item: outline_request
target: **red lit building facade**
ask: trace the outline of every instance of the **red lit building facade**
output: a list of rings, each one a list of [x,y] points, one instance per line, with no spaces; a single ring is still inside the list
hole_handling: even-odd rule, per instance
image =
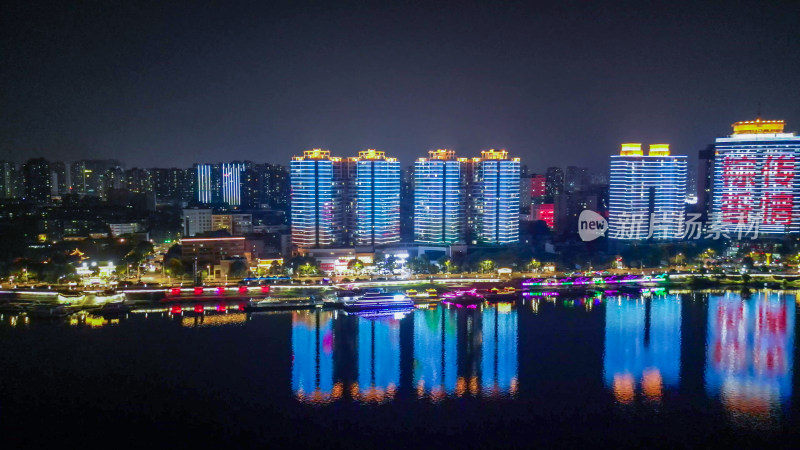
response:
[[[738,122],[733,125],[734,132],[730,137],[716,139],[714,159],[714,177],[712,215],[712,226],[721,232],[730,233],[754,233],[756,226],[759,235],[775,235],[800,232],[800,205],[798,201],[800,190],[798,175],[800,151],[800,138],[793,133],[784,133],[784,122],[777,120],[757,120]]]

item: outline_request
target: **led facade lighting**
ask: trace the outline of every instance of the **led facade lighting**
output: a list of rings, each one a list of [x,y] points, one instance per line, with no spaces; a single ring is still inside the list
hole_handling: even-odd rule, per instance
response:
[[[668,144],[651,144],[649,154],[644,157],[640,144],[622,144],[621,154],[611,157],[611,163],[609,189],[609,237],[622,240],[661,239],[679,239],[683,237],[687,175],[687,156],[670,156]]]
[[[754,233],[756,227],[759,235],[775,235],[800,232],[800,206],[797,201],[800,191],[800,182],[797,177],[800,152],[800,138],[793,133],[784,133],[784,120],[756,120],[733,123],[734,132],[730,137],[716,139],[715,152],[712,211],[711,216],[712,225],[718,231],[728,233],[746,232]]]
[[[299,247],[309,247],[332,246],[339,244],[342,238],[341,232],[342,224],[342,199],[339,187],[340,179],[336,165],[341,160],[330,157],[330,152],[326,150],[314,149],[305,152],[302,157],[294,157],[290,164],[291,184],[291,202],[292,242]]]
[[[214,173],[214,165],[210,164],[196,164],[195,167],[197,201],[202,204],[209,204],[213,202],[215,198]]]
[[[225,163],[221,164],[221,185],[222,201],[231,206],[241,206],[241,174],[245,169],[245,163],[235,162],[233,163]]]
[[[414,240],[419,243],[438,244],[451,244],[462,241],[464,228],[464,190],[461,178],[462,174],[461,167],[462,163],[455,159],[455,152],[451,150],[441,150],[429,151],[430,158],[419,158],[415,163],[414,175],[415,179],[414,202]]]
[[[510,244],[519,242],[519,207],[520,165],[520,158],[509,158],[507,150],[492,150],[481,151],[481,158],[472,158],[475,186],[472,190],[475,196],[477,218],[477,237],[480,242],[491,244]]]
[[[400,238],[400,165],[396,158],[387,158],[383,152],[371,149],[360,152],[355,164],[355,245],[382,245],[399,242]]]

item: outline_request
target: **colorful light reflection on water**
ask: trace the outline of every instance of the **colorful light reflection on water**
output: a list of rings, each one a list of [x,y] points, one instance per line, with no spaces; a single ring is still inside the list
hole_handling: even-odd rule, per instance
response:
[[[255,313],[213,308],[172,314],[164,307],[109,319],[82,313],[61,321],[39,321],[25,316],[0,314],[0,402],[8,412],[2,420],[19,428],[41,417],[53,424],[56,413],[74,417],[94,411],[88,398],[103,398],[103,405],[92,417],[111,429],[131,414],[148,423],[153,415],[178,430],[196,423],[206,427],[248,427],[299,439],[292,426],[310,435],[311,444],[332,434],[352,445],[364,428],[401,437],[410,429],[432,434],[457,432],[462,445],[503,427],[503,435],[528,438],[552,431],[564,438],[599,444],[616,437],[624,444],[658,436],[662,444],[693,444],[699,435],[712,445],[722,437],[734,442],[744,434],[750,444],[800,433],[800,417],[792,400],[796,392],[794,374],[796,295],[790,292],[756,291],[749,295],[737,293],[669,293],[660,290],[641,295],[574,295],[564,291],[522,296],[517,303],[479,304],[472,308],[441,304],[383,316],[359,316],[333,310]],[[51,415],[39,405],[60,404]],[[596,427],[582,434],[587,423]],[[511,444],[529,442],[513,438]]]
[[[706,387],[708,394],[719,398],[733,420],[747,419],[756,420],[759,425],[774,425],[788,403],[792,393],[792,384],[794,341],[795,295],[772,292],[768,293],[758,293],[746,299],[730,294],[709,296],[706,371]]]
[[[606,303],[605,324],[604,381],[613,392],[618,402],[626,404],[633,402],[638,391],[649,400],[660,401],[665,388],[676,388],[679,382],[680,372],[681,316],[681,302],[678,296],[671,295],[658,297],[649,300],[641,299],[633,300],[620,297],[611,299]]]

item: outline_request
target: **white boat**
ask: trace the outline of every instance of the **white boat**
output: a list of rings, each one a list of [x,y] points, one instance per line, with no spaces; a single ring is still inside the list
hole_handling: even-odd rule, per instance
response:
[[[404,294],[400,293],[387,293],[371,291],[366,293],[361,296],[345,299],[342,302],[344,309],[350,311],[370,310],[379,309],[403,309],[415,306],[414,302]]]

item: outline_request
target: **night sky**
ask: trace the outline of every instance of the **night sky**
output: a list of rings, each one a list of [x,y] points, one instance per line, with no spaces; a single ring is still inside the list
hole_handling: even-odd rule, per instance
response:
[[[670,143],[674,154],[689,154],[694,161],[698,149],[729,133],[732,121],[754,119],[761,103],[762,118],[787,120],[788,131],[800,131],[800,2],[628,2],[496,2],[482,3],[399,2],[394,6],[356,2],[165,2],[69,2],[5,1],[0,10],[0,158],[19,161],[39,155],[50,159],[119,158],[129,167],[188,167],[191,163],[242,160],[283,163],[308,148],[321,147],[346,157],[368,147],[387,151],[407,165],[433,148],[454,148],[460,156],[474,156],[484,148],[506,148],[536,172],[552,165],[583,165],[606,171],[609,155],[617,152],[621,142]]]

